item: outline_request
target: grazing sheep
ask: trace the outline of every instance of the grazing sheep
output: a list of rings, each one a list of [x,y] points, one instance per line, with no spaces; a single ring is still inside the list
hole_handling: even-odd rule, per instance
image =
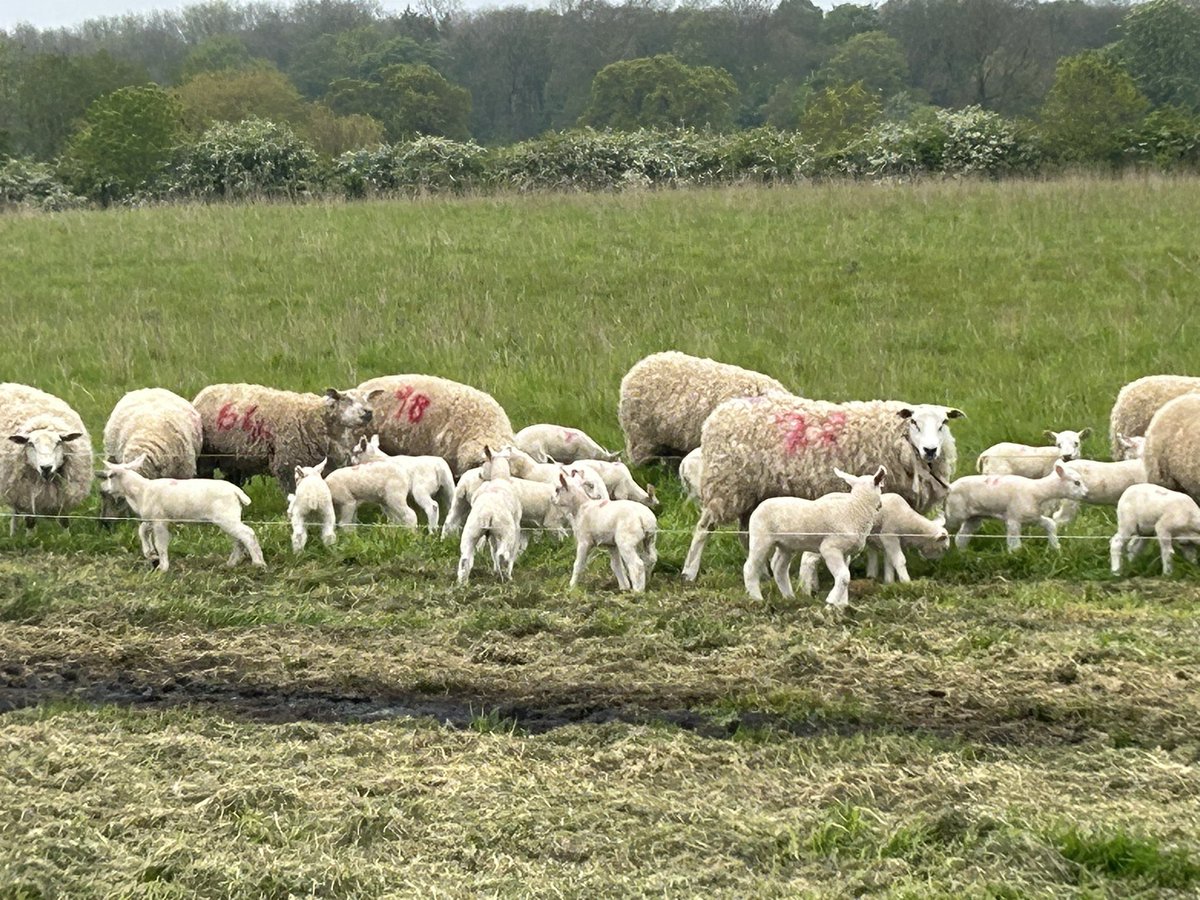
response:
[[[66,402],[53,395],[24,384],[0,383],[0,440],[0,466],[0,503],[11,507],[10,536],[15,533],[17,517],[24,514],[27,527],[33,527],[39,515],[63,516],[83,502],[89,493],[93,477],[91,442],[81,418]]]
[[[1056,525],[1053,519],[1043,514],[1043,507],[1053,501],[1065,499],[1078,500],[1088,496],[1088,489],[1074,464],[1058,461],[1049,475],[1035,479],[1014,475],[969,476],[956,480],[950,487],[945,506],[946,523],[949,528],[959,527],[955,545],[962,550],[968,545],[971,536],[986,518],[1000,519],[1006,523],[1008,548],[1010,552],[1019,548],[1021,541],[1021,525],[1036,522],[1045,529],[1051,549],[1059,550]]]
[[[1110,542],[1110,561],[1113,575],[1120,574],[1122,551],[1126,549],[1129,560],[1141,551],[1145,543],[1144,536],[1155,535],[1159,541],[1163,574],[1170,575],[1172,570],[1173,544],[1178,544],[1190,561],[1196,560],[1196,544],[1200,542],[1200,505],[1189,495],[1151,484],[1138,484],[1130,487],[1122,496],[1117,505],[1118,530]]]
[[[590,496],[599,499],[610,499],[607,485],[602,475],[594,469],[578,464],[568,467],[555,463],[540,463],[515,447],[505,447],[495,455],[506,457],[514,477],[553,485],[557,485],[560,474],[574,471],[584,483]]]
[[[238,487],[228,482],[203,479],[146,478],[137,471],[146,459],[140,456],[127,463],[109,462],[99,476],[102,491],[124,499],[142,521],[138,532],[144,556],[157,564],[158,571],[166,572],[169,568],[168,547],[170,539],[168,524],[174,522],[215,524],[235,542],[227,565],[235,565],[247,552],[254,566],[265,566],[262,552],[253,530],[241,521],[242,508],[250,504],[250,498]]]
[[[887,470],[881,466],[872,475],[854,476],[835,468],[835,476],[850,485],[850,492],[828,493],[815,500],[792,497],[778,497],[764,500],[748,518],[749,548],[743,571],[746,590],[753,599],[762,600],[761,575],[769,559],[779,589],[785,598],[794,599],[789,570],[794,553],[805,551],[820,555],[836,582],[826,600],[827,604],[838,609],[848,605],[849,559],[862,550],[870,533],[879,524],[882,486]]]
[[[656,457],[669,456],[680,457],[700,446],[702,428],[707,417],[722,403],[733,398],[755,396],[773,392],[786,393],[786,389],[780,382],[766,375],[709,359],[668,351],[653,354],[642,359],[630,369],[621,381],[618,418],[625,437],[627,455],[632,465],[642,465]]]
[[[447,461],[455,477],[484,462],[483,446],[499,447],[513,443],[514,436],[510,422],[502,407],[489,395],[475,388],[446,379],[427,375],[412,374],[377,377],[358,386],[363,391],[383,390],[383,397],[376,404],[378,414],[375,429],[379,432],[381,449],[388,454],[427,455],[439,456]]]
[[[925,559],[939,559],[949,547],[949,536],[944,516],[931,520],[917,512],[900,495],[890,493],[882,495],[880,522],[867,539],[867,576],[879,579],[879,562],[882,555],[882,581],[889,584],[896,578],[902,583],[910,583],[904,549],[916,549]]]
[[[832,474],[835,466],[852,472],[882,464],[887,470],[886,490],[900,494],[919,511],[926,511],[945,496],[955,463],[955,445],[947,423],[964,415],[960,410],[936,405],[911,405],[895,401],[852,402],[841,404],[802,399],[784,393],[728,401],[717,408],[705,423],[700,515],[683,570],[685,580],[695,580],[708,534],[720,524],[741,520],[743,529],[752,511],[761,502],[772,497],[791,496],[814,499],[839,489],[841,482]]]
[[[191,479],[197,475],[197,461],[203,446],[202,417],[190,401],[168,390],[160,388],[145,388],[126,393],[114,407],[106,424],[103,435],[105,458],[111,462],[127,462],[141,455],[146,457],[139,473],[150,479],[164,478]],[[119,512],[120,503],[110,494],[101,494],[101,514],[103,519],[110,520]]]
[[[502,580],[511,580],[515,561],[521,550],[520,527],[522,516],[521,504],[513,487],[507,459],[493,455],[485,444],[484,449],[485,463],[482,474],[484,482],[474,493],[470,510],[461,536],[458,581],[459,585],[467,583],[473,565],[476,548],[482,541],[487,540],[493,562],[493,568]]]
[[[456,486],[449,466],[440,456],[389,456],[380,449],[379,435],[375,434],[369,439],[362,437],[351,452],[350,460],[351,464],[383,461],[406,470],[409,478],[410,497],[426,515],[428,529],[431,534],[437,533],[440,517],[439,498],[446,503],[447,512],[451,507]]]
[[[703,463],[701,454],[702,448],[698,447],[686,455],[680,463],[679,475],[683,485],[686,498],[699,506],[700,500],[700,486],[703,473]]]
[[[632,500],[650,507],[659,506],[653,485],[649,485],[643,490],[636,482],[627,466],[619,462],[583,459],[568,468],[568,472],[584,469],[593,471],[600,475],[611,498],[618,500]]]
[[[409,476],[406,470],[391,465],[389,460],[352,465],[333,471],[325,478],[336,514],[338,528],[348,529],[355,523],[358,507],[364,503],[380,505],[390,521],[408,528],[418,528],[417,514],[406,504],[410,489]]]
[[[1129,438],[1145,435],[1155,413],[1170,401],[1182,395],[1193,392],[1200,392],[1200,377],[1173,375],[1154,375],[1143,377],[1127,384],[1119,391],[1110,414],[1110,439],[1112,443],[1111,451],[1113,460],[1129,458],[1129,450],[1121,445],[1118,439],[1119,434]]]
[[[297,467],[295,473],[296,489],[294,494],[289,494],[287,512],[292,525],[292,544],[294,552],[299,554],[307,543],[307,524],[314,519],[320,524],[322,541],[327,547],[336,541],[335,512],[331,492],[323,477],[326,461],[322,460],[316,467]]]
[[[583,431],[552,424],[535,424],[522,429],[515,436],[513,442],[515,446],[539,461],[553,461],[567,464],[586,459],[613,461],[619,459],[619,452],[607,451]]]
[[[591,550],[596,547],[609,547],[611,567],[621,590],[631,590],[636,593],[642,593],[657,561],[656,540],[658,527],[655,515],[645,505],[629,500],[593,499],[580,476],[561,473],[553,501],[569,519],[576,542],[576,555],[570,582],[570,587],[575,587],[583,573]]]
[[[285,494],[294,492],[294,473],[296,466],[311,466],[326,458],[332,467],[345,465],[354,444],[372,422],[372,403],[383,397],[381,392],[327,389],[324,395],[286,391],[252,384],[217,384],[202,389],[193,402],[202,419],[204,440],[203,455],[198,466],[199,475],[208,476],[218,467],[227,479],[239,484],[256,473],[276,476]]]
[[[1148,482],[1185,493],[1200,501],[1200,392],[1177,397],[1165,404],[1154,416],[1146,430],[1146,439],[1143,459]]]
[[[1069,462],[1079,458],[1082,442],[1091,432],[1091,428],[1085,428],[1081,431],[1068,431],[1057,432],[1046,430],[1045,435],[1055,443],[1047,446],[1033,446],[1010,442],[997,443],[983,451],[977,459],[976,471],[985,475],[1013,474],[1028,478],[1040,478],[1050,473],[1058,459]]]

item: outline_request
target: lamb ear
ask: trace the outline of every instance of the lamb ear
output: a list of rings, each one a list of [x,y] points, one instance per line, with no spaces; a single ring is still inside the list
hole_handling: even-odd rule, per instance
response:
[[[378,449],[380,445],[380,436],[377,432],[376,434],[372,435],[368,443],[372,448]]]
[[[1043,432],[1043,436],[1051,441],[1056,441],[1058,437],[1058,433],[1048,429]]]
[[[484,450],[485,458],[490,461],[494,457],[488,445],[485,445],[483,449]]]
[[[950,419],[966,418],[966,413],[957,408],[948,408],[946,415]]]
[[[834,467],[834,471],[837,477],[838,477],[847,483],[853,485],[855,480],[854,476],[847,473],[836,467]]]
[[[328,461],[327,457],[321,460],[313,469],[315,473],[319,475],[322,475]]]
[[[559,475],[559,479],[560,483],[564,488],[568,487],[565,472],[560,471]]]
[[[1067,472],[1061,459],[1055,463],[1054,470],[1056,474],[1059,478],[1065,479],[1068,477]]]
[[[10,435],[9,440],[15,443],[23,445],[28,443],[28,437],[24,435],[18,434]]]
[[[882,485],[886,477],[887,471],[885,467],[881,465],[878,468],[873,479],[874,484],[878,487]]]
[[[295,466],[293,476],[295,481],[299,482],[304,477],[303,468],[299,465]]]
[[[1085,439],[1092,434],[1092,430],[1090,426],[1085,428],[1079,432],[1079,436],[1080,440]]]
[[[65,442],[70,442],[75,440],[81,437],[83,433],[81,432],[75,432],[71,433],[65,434],[60,437],[60,441]]]
[[[136,470],[145,463],[147,456],[144,452],[134,459],[124,464],[126,468]]]

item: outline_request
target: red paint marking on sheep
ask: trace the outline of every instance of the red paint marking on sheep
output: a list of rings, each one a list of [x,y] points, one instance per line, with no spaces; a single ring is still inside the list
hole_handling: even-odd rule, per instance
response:
[[[395,396],[398,403],[392,418],[399,420],[404,418],[407,411],[407,419],[410,424],[418,424],[433,401],[426,395],[415,392],[411,386],[405,386],[395,391]]]
[[[271,440],[274,436],[273,432],[265,421],[259,416],[254,415],[258,409],[258,404],[250,405],[243,413],[239,414],[234,407],[233,402],[228,402],[221,407],[217,414],[216,423],[217,429],[221,431],[240,430],[249,435],[253,440],[264,442]]]
[[[789,411],[778,413],[775,417],[775,422],[784,432],[784,450],[789,455],[793,455],[799,450],[806,449],[811,446],[821,446],[828,447],[836,445],[846,425],[846,415],[841,412],[834,412],[824,419],[810,418],[801,413]]]
[[[571,443],[576,440],[576,436],[575,432],[569,429],[563,430],[563,439],[565,443]]]

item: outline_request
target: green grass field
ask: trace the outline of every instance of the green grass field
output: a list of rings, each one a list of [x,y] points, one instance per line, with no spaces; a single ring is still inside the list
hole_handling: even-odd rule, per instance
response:
[[[621,595],[597,558],[582,590],[568,590],[570,547],[536,543],[505,586],[482,570],[468,588],[454,587],[455,543],[374,526],[292,557],[278,488],[260,479],[249,490],[269,568],[225,570],[226,538],[201,529],[178,528],[166,577],[145,570],[131,525],[107,533],[87,518],[0,538],[0,898],[71,895],[158,896],[571,895],[1195,896],[1200,889],[1200,578],[1186,562],[1167,580],[1148,556],[1120,580],[1107,574],[1111,510],[1087,510],[1054,555],[1034,536],[1012,556],[994,536],[934,564],[913,562],[914,583],[886,588],[855,580],[848,615],[831,616],[818,600],[750,602],[741,585],[739,546],[728,533],[711,541],[699,582],[683,586],[678,573],[695,518],[668,465],[636,473],[661,487],[660,565],[645,597]],[[1090,455],[1107,456],[1107,414],[1119,386],[1148,372],[1196,372],[1200,180],[838,185],[591,196],[531,196],[349,205],[188,207],[0,218],[0,378],[50,389],[77,406],[98,444],[109,409],[127,389],[157,384],[190,396],[211,381],[251,381],[314,391],[400,371],[445,375],[493,392],[516,424],[557,420],[620,446],[615,412],[620,375],[646,353],[671,347],[764,370],[807,396],[951,403],[969,414],[955,426],[963,474],[988,443],[1091,425]]]

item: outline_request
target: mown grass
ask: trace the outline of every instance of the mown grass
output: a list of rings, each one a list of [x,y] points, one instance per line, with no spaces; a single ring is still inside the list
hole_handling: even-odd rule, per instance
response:
[[[381,894],[1059,896],[1193,896],[1200,887],[1200,697],[1197,569],[1182,561],[1170,580],[1146,557],[1119,580],[1107,574],[1111,511],[1087,510],[1057,556],[1036,539],[1012,556],[993,538],[935,563],[912,562],[913,584],[885,588],[855,581],[848,615],[829,615],[817,601],[745,598],[736,539],[714,538],[698,584],[683,586],[678,572],[695,518],[667,464],[637,473],[661,486],[660,566],[643,597],[618,594],[601,559],[569,590],[570,547],[535,543],[509,586],[494,582],[482,561],[470,586],[453,586],[456,545],[389,528],[368,528],[292,557],[277,487],[259,479],[248,488],[269,568],[225,570],[226,538],[204,528],[179,528],[166,577],[147,570],[130,524],[106,532],[85,519],[0,540],[0,828],[0,896],[357,896]],[[97,440],[109,408],[126,389],[157,383],[189,395],[210,381],[245,380],[313,390],[403,370],[440,373],[493,391],[518,425],[545,419],[579,425],[614,447],[619,376],[643,354],[670,346],[758,367],[813,397],[889,396],[956,404],[970,417],[957,425],[962,470],[998,438],[1035,439],[1045,427],[1094,427],[1087,451],[1104,456],[1107,411],[1119,386],[1142,373],[1193,369],[1200,254],[1192,237],[1200,180],[1141,180],[740,189],[579,197],[543,196],[321,206],[193,207],[1,218],[0,378],[38,384],[78,406]]]

